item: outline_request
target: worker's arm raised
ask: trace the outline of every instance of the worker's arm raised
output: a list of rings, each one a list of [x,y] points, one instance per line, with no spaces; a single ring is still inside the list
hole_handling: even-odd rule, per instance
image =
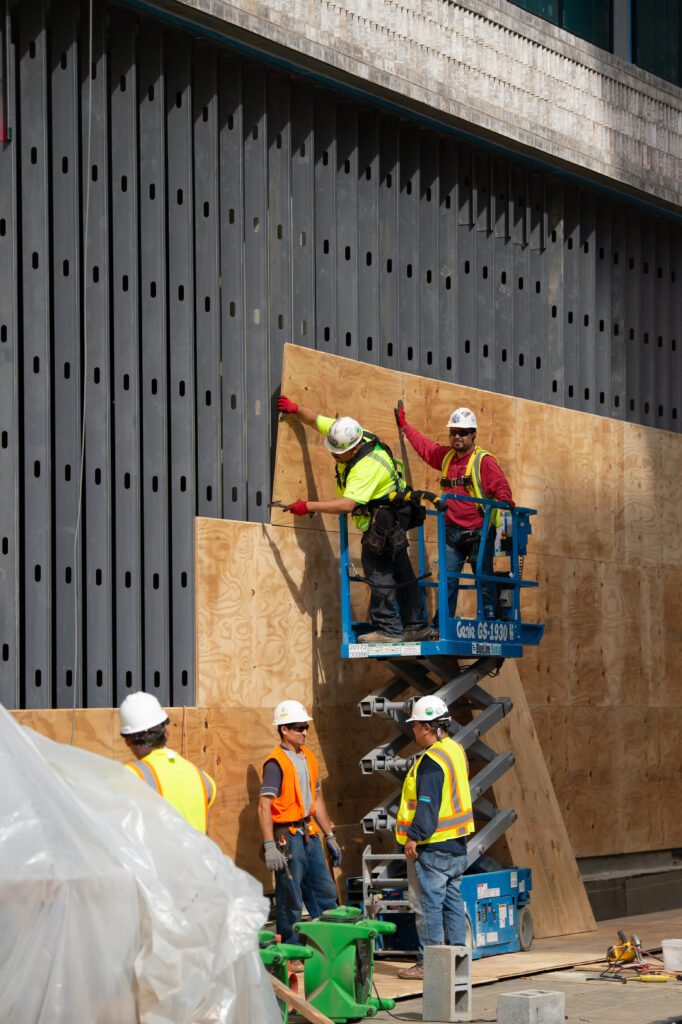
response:
[[[314,410],[298,404],[290,399],[286,396],[282,395],[278,400],[277,405],[280,412],[285,415],[295,415],[306,425],[312,427],[316,427],[317,421],[317,414]]]

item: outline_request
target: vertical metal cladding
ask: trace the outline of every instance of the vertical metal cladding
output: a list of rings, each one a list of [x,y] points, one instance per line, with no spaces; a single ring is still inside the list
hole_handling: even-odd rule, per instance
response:
[[[149,17],[95,0],[91,59],[86,5],[69,0],[22,0],[12,15],[0,4],[14,140],[0,144],[0,394],[0,697],[8,706],[111,706],[142,685],[168,704],[194,702],[193,521],[195,514],[264,522],[270,490],[283,345],[290,341],[373,364],[675,431],[680,431],[681,227],[677,222],[471,143],[250,58]],[[75,544],[83,425],[85,450],[79,542]]]

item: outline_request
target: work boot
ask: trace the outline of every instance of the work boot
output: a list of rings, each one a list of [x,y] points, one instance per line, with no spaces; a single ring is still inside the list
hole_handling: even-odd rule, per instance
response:
[[[288,967],[289,971],[295,973],[299,973],[304,971],[304,962],[300,959],[293,959],[288,961]]]
[[[423,962],[418,962],[409,967],[399,969],[398,974],[398,978],[412,980],[423,980],[424,974],[424,969]]]
[[[404,631],[404,638],[406,642],[429,641],[438,639],[438,631],[428,624],[423,626],[416,626],[406,627]]]
[[[403,634],[392,635],[376,630],[358,637],[358,643],[369,644],[394,644],[403,642]]]

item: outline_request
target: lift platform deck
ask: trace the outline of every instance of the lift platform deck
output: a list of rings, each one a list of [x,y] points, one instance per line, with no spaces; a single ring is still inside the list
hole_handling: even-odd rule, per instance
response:
[[[342,656],[349,659],[366,658],[429,657],[437,655],[452,655],[475,658],[489,656],[505,658],[522,658],[524,646],[539,644],[545,628],[542,624],[522,621],[521,593],[524,589],[538,586],[536,582],[522,579],[523,564],[531,531],[530,518],[537,510],[521,507],[509,509],[507,505],[493,500],[443,494],[436,502],[437,510],[425,510],[427,517],[437,516],[437,559],[427,566],[424,526],[419,527],[419,586],[424,589],[436,587],[438,599],[438,638],[430,641],[370,644],[360,643],[360,636],[373,630],[372,623],[353,621],[351,609],[351,584],[364,583],[349,557],[347,516],[340,515],[341,558]],[[475,618],[453,617],[448,614],[446,556],[446,503],[453,500],[474,502],[485,507],[482,535],[486,536],[494,509],[502,510],[504,529],[497,532],[496,557],[508,558],[508,569],[489,577],[483,573],[483,550],[479,550],[474,574],[458,572],[460,591],[477,590],[477,613]],[[484,616],[481,583],[493,581],[497,585],[498,597],[494,618]],[[431,578],[436,567],[438,571],[436,582]]]

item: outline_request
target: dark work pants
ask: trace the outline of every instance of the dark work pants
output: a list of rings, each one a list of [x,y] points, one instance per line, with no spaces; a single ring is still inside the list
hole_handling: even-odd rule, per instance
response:
[[[422,594],[418,584],[406,549],[394,556],[385,554],[376,555],[363,545],[362,550],[362,564],[365,577],[370,582],[371,595],[370,604],[370,618],[373,626],[378,630],[392,636],[401,636],[405,627],[421,627],[426,625]],[[380,584],[391,589],[374,589],[371,584]],[[394,584],[411,581],[409,585],[396,588]]]

